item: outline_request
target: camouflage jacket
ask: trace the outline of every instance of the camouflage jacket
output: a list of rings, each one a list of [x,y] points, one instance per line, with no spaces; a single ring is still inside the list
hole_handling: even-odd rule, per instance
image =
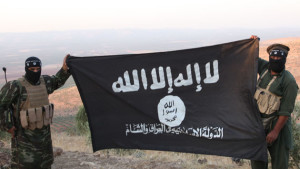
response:
[[[11,115],[9,112],[9,108],[12,106],[17,107],[21,105],[17,106],[18,102],[25,101],[26,101],[27,97],[26,87],[22,87],[18,80],[14,80],[9,82],[4,85],[0,91],[0,129],[2,130],[6,130],[10,129],[13,125],[10,117]],[[45,81],[47,89],[48,94],[50,94],[63,85],[69,77],[70,75],[71,74],[66,72],[62,69],[58,71],[56,75],[50,76],[46,75],[42,75]],[[16,124],[18,121],[18,119],[16,119]]]
[[[41,129],[29,130],[22,128],[19,117],[20,111],[20,103],[27,100],[27,92],[25,87],[21,85],[18,80],[13,80],[4,85],[0,92],[0,130],[7,130],[14,126],[16,127],[16,138],[12,142],[12,150],[13,156],[12,163],[18,163],[18,168],[23,166],[23,167],[27,168],[27,166],[36,167],[40,167],[45,162],[51,165],[53,160],[52,153],[52,143],[51,139],[50,126],[45,126]],[[66,72],[61,68],[56,75],[51,76],[45,75],[41,75],[44,79],[46,86],[48,95],[52,93],[57,89],[63,85],[69,77],[70,73]],[[15,108],[16,114],[13,121],[10,120],[11,113],[9,111],[11,107]],[[40,163],[39,166],[34,166],[35,163]],[[42,157],[46,157],[42,159]]]

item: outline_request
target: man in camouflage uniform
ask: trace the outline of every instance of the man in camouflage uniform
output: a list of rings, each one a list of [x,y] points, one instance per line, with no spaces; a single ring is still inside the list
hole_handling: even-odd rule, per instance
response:
[[[289,152],[292,147],[292,139],[291,114],[293,111],[298,90],[298,86],[293,76],[289,71],[285,70],[285,64],[289,49],[287,46],[280,44],[273,44],[268,47],[267,51],[269,55],[269,62],[259,58],[258,63],[258,71],[260,78],[258,81],[257,91],[254,97],[257,101],[259,110],[260,111],[266,134],[266,141],[268,145],[268,149],[271,157],[272,169],[288,169],[289,156]],[[261,161],[251,161],[251,165],[253,169],[267,169],[269,164]],[[257,39],[257,36],[251,36],[251,39]],[[277,97],[279,101],[275,101]]]
[[[0,91],[0,129],[5,130],[12,134],[12,153],[11,168],[28,169],[51,168],[53,161],[53,152],[50,128],[50,123],[52,122],[53,112],[53,105],[49,104],[48,95],[52,93],[64,84],[70,75],[66,64],[66,60],[69,55],[64,58],[63,66],[54,76],[43,75],[41,77],[41,61],[35,57],[29,57],[25,62],[25,68],[26,74],[20,79],[8,82]]]

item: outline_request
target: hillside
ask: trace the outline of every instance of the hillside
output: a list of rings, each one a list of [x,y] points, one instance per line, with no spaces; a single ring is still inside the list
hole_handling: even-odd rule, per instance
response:
[[[78,110],[79,106],[83,105],[82,104],[82,103],[78,90],[76,86],[72,86],[74,87],[65,88],[60,90],[56,90],[53,94],[51,94],[49,98],[50,102],[54,104],[55,106],[55,115],[58,116],[62,116],[75,115]]]

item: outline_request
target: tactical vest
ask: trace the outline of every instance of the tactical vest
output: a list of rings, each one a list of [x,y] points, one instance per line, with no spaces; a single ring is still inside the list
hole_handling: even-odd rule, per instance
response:
[[[44,126],[46,126],[53,122],[52,121],[54,110],[54,105],[49,103],[48,95],[45,83],[45,82],[42,76],[40,79],[40,85],[35,86],[30,84],[24,77],[19,79],[20,84],[25,87],[27,92],[27,97],[26,101],[21,103],[20,110],[20,118],[21,124],[23,128],[33,130],[37,128],[40,129]]]
[[[266,118],[264,118],[262,119],[264,128],[266,129],[269,125],[272,120],[276,118],[275,113],[276,112],[279,110],[280,104],[281,100],[280,102],[281,97],[274,94],[269,91],[271,84],[276,80],[277,76],[274,76],[267,86],[267,88],[265,89],[259,87],[259,85],[261,81],[262,78],[267,74],[268,70],[266,70],[259,79],[257,84],[257,88],[254,97],[256,99],[259,110],[262,114],[270,115]]]

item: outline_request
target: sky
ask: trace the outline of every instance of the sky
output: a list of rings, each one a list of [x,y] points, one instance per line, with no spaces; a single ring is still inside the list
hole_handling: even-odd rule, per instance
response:
[[[79,0],[25,0],[7,0],[0,2],[0,33],[9,32],[25,32],[48,31],[82,30],[93,29],[183,29],[211,29],[234,28],[247,28],[251,29],[268,28],[300,28],[300,1],[298,0],[196,0]]]

